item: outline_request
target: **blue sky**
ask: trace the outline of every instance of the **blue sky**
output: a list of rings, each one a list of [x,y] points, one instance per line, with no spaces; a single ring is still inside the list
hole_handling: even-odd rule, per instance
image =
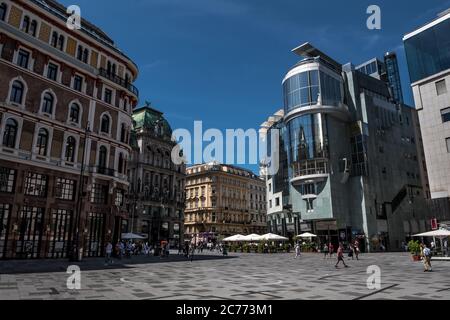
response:
[[[440,12],[450,7],[450,0],[416,0],[382,1],[378,0],[316,1],[294,0],[188,0],[61,0],[64,5],[78,4],[81,8],[82,16],[100,27],[114,39],[117,45],[135,61],[140,68],[140,75],[136,84],[140,90],[141,105],[146,100],[151,101],[154,107],[164,112],[172,127],[192,130],[194,120],[202,120],[204,128],[232,129],[237,128],[257,128],[271,114],[282,107],[281,81],[288,69],[300,59],[290,51],[295,47],[308,41],[341,63],[352,62],[356,65],[375,56],[381,57],[387,51],[396,51],[399,58],[404,95],[407,103],[413,105],[402,40],[403,35],[432,19]],[[381,7],[382,30],[368,30],[366,26],[366,9],[371,3]],[[257,166],[243,165],[249,168],[257,172]]]

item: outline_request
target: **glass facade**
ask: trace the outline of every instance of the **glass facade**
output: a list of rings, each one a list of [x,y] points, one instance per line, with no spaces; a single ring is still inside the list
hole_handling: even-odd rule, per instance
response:
[[[326,115],[317,113],[306,115],[296,118],[288,123],[287,128],[287,132],[289,144],[289,150],[288,155],[291,172],[290,177],[328,173],[328,141],[327,132]]]
[[[450,68],[450,18],[408,39],[404,42],[411,82],[415,82]]]
[[[312,70],[296,74],[286,80],[283,85],[284,102],[286,114],[296,108],[307,106],[316,105],[319,100],[320,95],[322,100],[322,105],[335,106],[339,106],[339,104],[342,100],[341,85],[340,81],[324,72],[316,70]]]
[[[385,63],[388,80],[393,92],[394,98],[397,102],[404,103],[400,76],[398,64],[396,55],[394,53],[390,53],[385,56]]]

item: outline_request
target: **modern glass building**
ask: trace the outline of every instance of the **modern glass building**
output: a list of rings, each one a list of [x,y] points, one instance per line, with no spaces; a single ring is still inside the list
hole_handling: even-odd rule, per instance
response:
[[[319,242],[347,243],[359,238],[362,250],[378,250],[382,244],[389,249],[398,249],[413,233],[426,230],[426,213],[417,154],[417,145],[421,142],[416,138],[414,120],[415,110],[398,102],[386,76],[385,63],[375,59],[356,70],[352,64],[342,65],[310,44],[305,43],[292,51],[303,59],[288,71],[282,82],[284,102],[284,109],[262,125],[264,129],[283,127],[285,148],[280,148],[280,155],[286,153],[286,162],[280,161],[287,169],[287,184],[289,192],[279,190],[276,176],[267,176],[269,226],[272,232],[290,235],[287,229],[293,221],[294,232],[310,231],[318,235]]]
[[[440,14],[437,18],[423,26],[405,35],[403,39],[405,48],[415,104],[419,120],[424,149],[424,164],[428,180],[430,195],[434,202],[439,201],[438,207],[445,209],[435,212],[439,222],[450,222],[449,214],[450,178],[450,128],[449,108],[450,104],[450,9]]]

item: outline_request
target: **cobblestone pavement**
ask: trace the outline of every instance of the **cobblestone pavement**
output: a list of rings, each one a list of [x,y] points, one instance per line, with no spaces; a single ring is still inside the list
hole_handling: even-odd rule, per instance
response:
[[[390,253],[364,254],[359,261],[346,260],[350,268],[334,268],[335,259],[325,259],[319,254],[304,254],[298,260],[291,254],[253,254],[231,253],[229,257],[209,255],[197,255],[192,263],[181,256],[173,255],[165,259],[154,257],[134,257],[130,260],[114,261],[114,265],[105,268],[102,259],[89,259],[79,264],[81,271],[81,290],[69,290],[66,285],[67,277],[66,268],[70,263],[64,260],[26,261],[0,261],[0,299],[189,299],[236,299],[240,300],[303,299],[313,300],[324,299],[450,299],[450,261],[433,261],[433,272],[423,272],[422,262],[413,262],[407,253]],[[369,290],[367,286],[367,268],[371,265],[378,265],[381,269],[381,289]]]

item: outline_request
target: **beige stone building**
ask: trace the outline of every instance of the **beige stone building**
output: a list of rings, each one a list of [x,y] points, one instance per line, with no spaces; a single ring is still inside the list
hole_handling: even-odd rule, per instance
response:
[[[251,171],[233,166],[216,163],[209,163],[190,167],[186,169],[186,197],[185,220],[185,241],[194,238],[208,240],[219,240],[227,236],[238,234],[244,235],[253,233],[262,234],[266,233],[267,228],[266,191],[265,182]]]
[[[0,231],[0,258],[63,258],[77,246],[77,256],[99,256],[103,254],[106,240],[117,241],[120,237],[123,221],[129,218],[124,197],[129,185],[127,178],[127,164],[131,151],[129,144],[132,111],[138,100],[138,91],[132,84],[138,74],[138,69],[134,62],[118,49],[111,38],[100,29],[83,18],[80,30],[71,30],[66,26],[67,17],[66,8],[55,1],[49,0],[10,1],[0,0]]]

